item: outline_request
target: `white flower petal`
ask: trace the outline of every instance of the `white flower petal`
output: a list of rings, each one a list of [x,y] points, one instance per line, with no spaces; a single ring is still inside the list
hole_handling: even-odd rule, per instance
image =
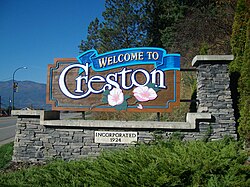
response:
[[[150,88],[149,88],[146,86],[140,86],[136,88],[133,91],[135,98],[139,101],[143,102],[151,100],[154,100],[157,96],[157,95],[154,89]]]
[[[154,100],[157,96],[157,94],[154,89],[151,88],[150,87],[148,91],[149,95],[149,100]]]
[[[108,96],[108,104],[112,106],[114,106],[122,104],[124,100],[124,95],[121,89],[119,88],[113,88],[110,92],[110,94]]]

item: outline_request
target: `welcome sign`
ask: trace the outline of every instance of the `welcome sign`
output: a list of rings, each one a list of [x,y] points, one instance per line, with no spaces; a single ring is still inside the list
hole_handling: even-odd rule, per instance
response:
[[[173,106],[179,105],[180,73],[180,54],[167,54],[165,50],[160,48],[143,47],[141,48],[131,48],[118,50],[100,54],[94,49],[86,51],[76,58],[63,58],[55,59],[54,64],[48,65],[47,96],[47,103],[52,105],[52,110],[95,111],[119,111],[142,112],[170,112]]]

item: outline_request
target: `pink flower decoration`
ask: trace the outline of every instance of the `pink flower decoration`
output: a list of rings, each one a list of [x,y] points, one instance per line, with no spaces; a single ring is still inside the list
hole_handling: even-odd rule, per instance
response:
[[[157,95],[154,89],[150,88],[149,88],[146,86],[140,86],[136,88],[133,91],[135,98],[139,101],[143,102],[151,100],[154,100],[157,96]]]
[[[110,92],[110,94],[108,96],[108,104],[112,106],[114,106],[122,104],[124,100],[124,95],[121,89],[119,88],[113,88]]]
[[[143,107],[140,103],[137,107],[139,109],[143,109]]]

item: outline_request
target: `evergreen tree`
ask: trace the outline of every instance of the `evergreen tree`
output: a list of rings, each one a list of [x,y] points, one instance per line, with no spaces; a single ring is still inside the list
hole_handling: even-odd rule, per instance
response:
[[[147,30],[145,29],[146,21],[146,13],[145,9],[146,3],[144,0],[106,0],[105,5],[106,9],[103,14],[104,21],[100,24],[98,18],[89,25],[88,32],[87,41],[82,41],[79,47],[82,52],[93,47],[97,49],[99,53],[110,51],[123,48],[145,46],[146,44]]]
[[[146,27],[148,35],[147,38],[149,46],[159,47],[163,47],[162,41],[161,40],[162,34],[162,30],[166,28],[167,22],[164,21],[166,20],[161,19],[161,17],[164,13],[163,6],[164,0],[146,0],[146,5],[145,9],[146,11],[147,23]]]
[[[103,14],[104,20],[103,24],[104,26],[100,33],[104,41],[103,44],[106,46],[102,46],[108,51],[123,48],[143,46],[145,45],[147,32],[145,29],[145,23],[144,25],[145,17],[145,9],[144,11],[145,1],[143,0],[106,0],[106,9]]]
[[[246,0],[238,0],[236,13],[235,14],[234,22],[233,27],[233,31],[231,41],[232,51],[235,57],[235,59],[230,65],[230,70],[233,72],[240,72],[241,70],[242,65],[243,61],[243,56],[245,49],[246,38],[247,22],[249,18],[247,18],[247,11]]]
[[[177,28],[178,30],[177,24],[184,19],[185,13],[185,9],[187,8],[182,1],[175,0],[172,0],[168,1],[163,1],[162,8],[162,13],[160,16],[161,21],[165,23],[164,28],[161,29],[161,37],[162,45],[167,49],[173,52],[178,51],[180,51],[176,48],[176,44],[175,46],[178,36],[179,38],[178,33]]]
[[[240,119],[239,120],[239,128],[238,128],[240,135],[250,142],[250,112],[249,114],[250,108],[250,47],[250,12],[250,4],[245,0],[238,0],[237,5],[237,9],[235,14],[235,18],[233,26],[233,32],[231,40],[232,49],[235,59],[230,65],[231,72],[238,72],[240,75],[238,86],[238,90],[240,95],[239,102]]]
[[[93,21],[92,21],[88,27],[87,41],[83,40],[82,40],[80,45],[79,46],[80,51],[83,52],[93,48],[100,50],[101,50],[100,48],[102,41],[101,37],[100,36],[100,30],[102,27],[102,22],[101,24],[98,18],[97,18]]]

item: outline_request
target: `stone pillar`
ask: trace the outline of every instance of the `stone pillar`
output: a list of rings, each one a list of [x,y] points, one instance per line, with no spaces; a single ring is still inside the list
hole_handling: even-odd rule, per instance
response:
[[[219,139],[226,135],[230,135],[237,138],[234,114],[234,111],[232,107],[232,101],[230,87],[230,79],[228,69],[228,64],[234,59],[233,55],[197,55],[192,62],[192,66],[197,67],[197,98],[199,102],[198,108],[198,112],[206,113],[210,113],[215,119],[214,123],[211,123],[212,132],[211,139]]]

